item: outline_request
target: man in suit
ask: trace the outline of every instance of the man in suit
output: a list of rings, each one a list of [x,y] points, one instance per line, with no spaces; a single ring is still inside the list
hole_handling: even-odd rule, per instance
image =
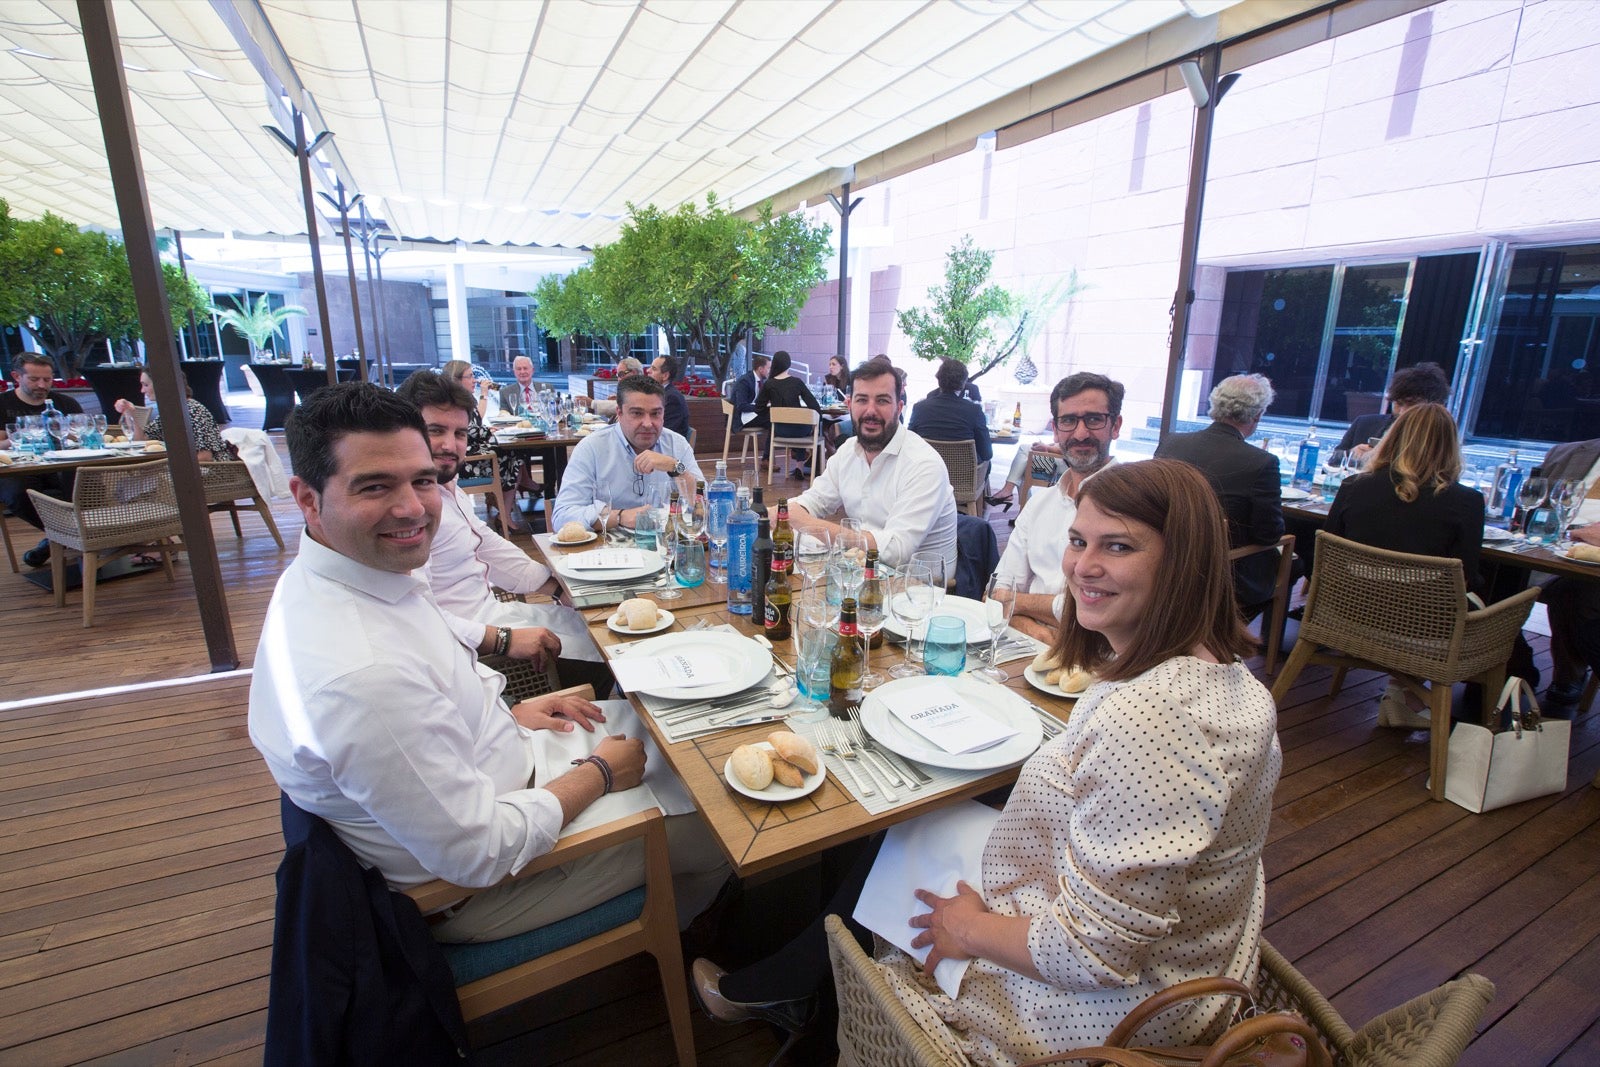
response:
[[[985,466],[992,457],[992,441],[982,410],[977,404],[962,397],[963,388],[968,384],[966,365],[952,359],[943,359],[936,374],[938,388],[934,393],[913,405],[908,425],[909,429],[925,439],[958,441],[971,440],[975,442],[978,463]]]
[[[689,412],[686,397],[674,385],[678,372],[678,364],[675,358],[667,355],[661,355],[656,357],[646,372],[648,376],[662,386],[664,391],[664,426],[687,439],[689,434]]]
[[[735,379],[730,399],[734,407],[739,428],[763,428],[765,424],[756,411],[755,400],[770,371],[771,357],[758,353],[750,356],[750,369]]]
[[[1562,577],[1546,585],[1540,598],[1546,603],[1551,632],[1552,677],[1543,699],[1545,713],[1558,717],[1571,717],[1581,693],[1586,670],[1600,671],[1600,586],[1590,579]],[[1600,475],[1600,438],[1557,445],[1547,453],[1539,473],[1553,484],[1558,480],[1577,481],[1592,487]],[[1578,506],[1577,525],[1571,532],[1573,542],[1593,545],[1600,544],[1600,523],[1593,520],[1599,501]]]
[[[1270,381],[1260,374],[1235,375],[1220,382],[1210,393],[1211,426],[1198,432],[1171,435],[1156,449],[1155,457],[1185,461],[1203,472],[1217,493],[1228,520],[1230,547],[1274,544],[1284,533],[1278,457],[1247,442],[1275,395]],[[1278,561],[1274,555],[1262,552],[1234,563],[1234,582],[1237,601],[1247,616],[1253,616],[1272,598]]]
[[[1437,363],[1427,362],[1399,370],[1394,374],[1387,391],[1389,412],[1361,416],[1354,420],[1335,449],[1347,451],[1354,459],[1364,459],[1374,448],[1367,442],[1382,437],[1400,414],[1420,403],[1446,403],[1449,395],[1449,379]]]
[[[535,391],[533,383],[534,369],[531,359],[525,356],[517,356],[513,362],[512,367],[516,382],[502,388],[500,394],[501,411],[512,414],[521,414],[528,410],[532,404]]]

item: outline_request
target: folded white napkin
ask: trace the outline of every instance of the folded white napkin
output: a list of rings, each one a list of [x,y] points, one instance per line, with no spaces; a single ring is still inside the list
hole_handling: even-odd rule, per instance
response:
[[[974,705],[965,701],[943,680],[931,680],[879,695],[895,717],[929,742],[952,754],[970,753],[993,747],[1016,735],[1018,731],[997,721]]]
[[[727,660],[719,658],[708,658],[700,662],[684,653],[668,653],[654,656],[628,656],[613,660],[611,666],[618,685],[628,692],[648,692],[665,688],[696,688],[727,682],[732,678]]]

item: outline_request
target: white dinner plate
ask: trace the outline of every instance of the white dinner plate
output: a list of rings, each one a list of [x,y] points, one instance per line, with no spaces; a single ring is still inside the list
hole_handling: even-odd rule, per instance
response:
[[[48,460],[74,460],[113,456],[118,453],[108,448],[100,449],[77,448],[46,451],[41,458]]]
[[[653,626],[643,629],[636,630],[623,626],[618,626],[615,622],[616,612],[607,617],[606,624],[611,631],[624,636],[639,636],[661,632],[673,625],[675,618],[671,612],[658,606],[657,611],[657,623]]]
[[[958,754],[946,752],[900,722],[880,697],[882,693],[927,682],[925,676],[892,680],[868,692],[861,706],[861,723],[874,739],[896,753],[918,762],[951,769],[992,770],[1020,763],[1037,749],[1042,738],[1042,725],[1023,698],[1014,691],[966,676],[957,676],[944,679],[954,691],[973,707],[1017,731],[1016,735],[1001,744],[976,752]]]
[[[581,538],[570,540],[560,540],[552,537],[550,544],[558,548],[570,548],[588,544],[596,540],[599,534],[592,530],[588,530],[585,535]]]
[[[1507,530],[1495,527],[1485,526],[1482,539],[1485,543],[1494,542],[1503,542],[1516,540],[1516,536]]]
[[[1281,499],[1286,502],[1302,502],[1312,499],[1312,495],[1309,491],[1302,489],[1290,487],[1283,487],[1281,490]]]
[[[1048,683],[1045,679],[1048,672],[1037,671],[1031,664],[1024,669],[1024,678],[1028,683],[1041,691],[1064,699],[1075,700],[1082,696],[1087,690],[1076,693],[1069,693],[1065,691],[1058,685]]]
[[[975,600],[947,595],[930,613],[930,618],[943,615],[960,617],[966,625],[966,640],[969,645],[988,642],[991,636],[985,605]],[[897,613],[885,621],[884,632],[902,639],[907,636],[903,621]],[[906,594],[901,593],[895,599],[895,605],[903,604]]]
[[[764,790],[756,791],[745,786],[732,771],[731,754],[725,763],[723,774],[725,781],[737,792],[752,799],[768,802],[782,802],[801,798],[815,791],[826,778],[826,767],[820,764],[817,773],[804,776],[802,785],[797,787],[784,786],[775,781]],[[771,751],[775,751],[769,742],[758,742],[755,746]]]
[[[727,665],[730,679],[723,683],[691,687],[668,687],[640,691],[650,695],[671,700],[707,700],[733,694],[752,687],[765,679],[772,666],[771,653],[751,639],[735,633],[702,631],[669,635],[656,639],[638,654],[659,655],[670,653],[685,654],[702,663],[721,662]]]
[[[646,553],[646,563],[637,567],[609,569],[587,568],[575,568],[571,565],[572,555],[557,554],[550,557],[550,563],[553,568],[567,578],[582,581],[623,581],[653,575],[662,569],[664,565],[660,558],[651,553]]]

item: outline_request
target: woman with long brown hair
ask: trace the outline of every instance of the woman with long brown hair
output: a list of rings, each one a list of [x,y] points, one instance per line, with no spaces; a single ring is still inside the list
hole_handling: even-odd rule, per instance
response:
[[[981,1064],[1009,1065],[1100,1042],[1131,1008],[1153,992],[1189,978],[1224,974],[1249,984],[1254,977],[1264,912],[1263,850],[1281,759],[1273,700],[1240,659],[1255,648],[1234,606],[1225,518],[1204,476],[1185,463],[1158,460],[1108,467],[1083,486],[1063,562],[1069,596],[1055,650],[1067,660],[1094,669],[1100,679],[1081,696],[1064,731],[1029,758],[983,848],[980,886],[961,884],[952,898],[921,890],[905,906],[917,948],[932,947],[922,970],[896,949],[877,960],[891,986],[928,1033],[953,1054]],[[696,960],[695,988],[710,1016],[729,1023],[757,1017],[797,1030],[810,1015],[810,997],[828,974],[820,920],[772,957],[729,974]],[[1225,1021],[1225,1007],[1163,1017],[1141,1034],[1156,1044],[1187,1044],[1209,1039]],[[972,959],[955,998],[940,992],[925,975],[944,959]],[[866,871],[860,863],[828,909],[849,917]]]

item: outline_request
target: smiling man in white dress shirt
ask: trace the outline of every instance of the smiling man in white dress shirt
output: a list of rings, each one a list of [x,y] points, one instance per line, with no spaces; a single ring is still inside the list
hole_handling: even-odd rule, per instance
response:
[[[492,886],[553,847],[563,827],[577,818],[613,817],[657,804],[670,814],[693,810],[670,772],[646,778],[646,753],[640,739],[594,730],[594,723],[620,722],[618,702],[600,706],[571,697],[547,696],[506,707],[501,676],[480,665],[436,603],[422,574],[440,517],[438,478],[421,417],[412,405],[370,383],[348,383],[323,389],[290,417],[287,433],[294,472],[290,487],[307,523],[298,556],[278,582],[263,627],[250,694],[249,733],[281,789],[299,807],[326,820],[363,863],[378,868],[392,887],[401,890],[438,877],[469,887]],[[557,921],[643,883],[642,850],[622,848],[474,896],[431,928],[441,941],[498,939]],[[697,814],[667,819],[682,921],[711,902],[726,875],[725,863]]]

